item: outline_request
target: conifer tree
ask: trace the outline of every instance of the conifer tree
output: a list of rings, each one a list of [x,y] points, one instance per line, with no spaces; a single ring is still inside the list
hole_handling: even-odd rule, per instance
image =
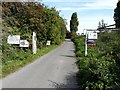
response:
[[[79,22],[78,21],[77,14],[78,13],[74,12],[71,17],[70,24],[70,30],[72,34],[76,34],[77,30],[78,32],[78,28]]]

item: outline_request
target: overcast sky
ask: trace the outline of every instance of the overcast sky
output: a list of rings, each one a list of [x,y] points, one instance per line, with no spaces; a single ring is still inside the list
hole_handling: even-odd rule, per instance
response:
[[[42,0],[43,3],[49,7],[56,7],[57,10],[60,11],[60,15],[64,18],[67,19],[67,24],[68,22],[67,28],[69,31],[69,22],[71,18],[72,13],[77,12],[79,23],[78,32],[81,33],[83,32],[83,29],[97,29],[98,25],[98,22],[102,20],[103,19],[108,25],[113,24],[115,23],[113,18],[114,12],[115,7],[116,9],[116,5],[118,1],[119,0]],[[38,1],[40,0],[36,0]]]

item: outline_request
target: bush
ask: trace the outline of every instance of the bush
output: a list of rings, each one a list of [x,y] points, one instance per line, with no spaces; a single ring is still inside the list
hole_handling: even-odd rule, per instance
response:
[[[84,56],[84,50],[85,42],[84,44],[85,37],[75,36],[77,37],[72,38],[72,39],[76,46],[76,51],[77,63],[79,67],[79,71],[77,77],[78,75],[78,81],[81,88],[82,89],[89,88],[91,90],[119,90],[120,88],[120,81],[119,76],[120,78],[120,73],[119,68],[120,70],[120,64],[117,64],[120,62],[120,58],[118,61],[118,55],[115,54],[120,53],[120,51],[118,43],[120,43],[120,40],[117,39],[119,38],[118,34],[119,30],[118,32],[113,32],[109,33],[105,32],[106,33],[102,33],[98,36],[97,45],[96,47],[88,47],[88,55],[86,56]]]

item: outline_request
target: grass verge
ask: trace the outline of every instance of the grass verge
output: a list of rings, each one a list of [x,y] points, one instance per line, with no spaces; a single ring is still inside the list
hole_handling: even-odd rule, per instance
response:
[[[3,78],[10,74],[11,73],[12,73],[23,67],[28,64],[32,62],[37,59],[37,58],[46,54],[57,47],[57,45],[53,45],[40,49],[37,50],[37,54],[34,54],[34,56],[31,52],[27,53],[23,52],[25,53],[21,52],[19,52],[17,53],[19,57],[19,54],[21,56],[18,60],[16,57],[16,60],[10,60],[4,63],[0,64],[0,66],[2,69],[2,73],[0,74],[1,78]]]

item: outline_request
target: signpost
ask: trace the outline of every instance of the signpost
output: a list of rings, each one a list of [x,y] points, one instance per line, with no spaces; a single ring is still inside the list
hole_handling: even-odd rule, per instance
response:
[[[29,47],[29,42],[26,40],[20,40],[20,35],[9,35],[7,39],[7,43],[10,44],[19,44],[19,47]],[[32,50],[33,54],[36,54],[37,50],[36,40],[37,42],[36,34],[37,33],[33,32],[32,39]],[[47,41],[47,45],[50,45],[50,41]]]
[[[20,44],[20,35],[9,35],[7,39],[8,44]]]
[[[50,45],[51,41],[49,39],[46,44],[48,47]]]
[[[36,34],[37,33],[33,32],[32,41],[32,50],[33,54],[36,54],[37,48],[36,42],[37,38],[36,39]]]
[[[87,32],[87,30],[86,30],[86,39],[85,39],[85,56],[87,56],[88,53],[88,51],[87,51],[87,41],[90,41],[90,40],[96,40],[97,39],[97,32],[94,32],[92,31],[92,32]],[[95,42],[94,45],[91,45],[91,46],[95,46]],[[93,43],[91,42],[91,43]],[[89,45],[90,46],[90,45]]]

